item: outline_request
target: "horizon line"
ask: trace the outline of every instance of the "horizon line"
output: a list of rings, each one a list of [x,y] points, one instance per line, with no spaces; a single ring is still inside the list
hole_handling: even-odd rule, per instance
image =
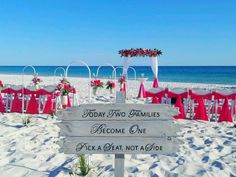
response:
[[[236,67],[236,65],[159,65],[159,67]],[[57,67],[55,66],[62,67],[66,67],[69,65],[32,65],[30,66],[39,67]],[[30,65],[0,65],[0,67],[23,67],[28,66]],[[152,65],[150,65],[129,65],[132,67],[148,67]],[[88,66],[93,67],[104,66],[108,66],[109,68],[109,65],[88,65]],[[71,67],[82,66],[86,66],[84,65],[71,65]],[[124,66],[122,65],[112,65],[116,67],[117,66]]]

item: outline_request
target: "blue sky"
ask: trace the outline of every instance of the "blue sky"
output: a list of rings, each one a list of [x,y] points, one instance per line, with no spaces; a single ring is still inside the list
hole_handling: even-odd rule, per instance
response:
[[[97,65],[106,63],[121,64],[121,59],[118,54],[118,49],[131,48],[157,48],[162,50],[163,54],[159,59],[159,64],[164,66],[173,65],[236,65],[236,1],[234,0],[165,0],[53,0],[0,0],[0,65],[67,65],[70,61],[78,59],[86,61],[90,65]],[[131,64],[136,65],[149,65],[150,62],[148,58],[133,58]]]

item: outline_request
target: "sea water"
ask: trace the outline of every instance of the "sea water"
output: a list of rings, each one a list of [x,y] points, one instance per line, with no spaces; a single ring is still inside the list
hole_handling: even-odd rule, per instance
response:
[[[159,81],[172,82],[197,83],[219,84],[223,84],[236,85],[236,66],[159,66],[159,76],[158,74]],[[88,77],[88,69],[83,66],[71,66],[68,71],[68,77]],[[131,66],[135,69],[137,78],[141,77],[141,73],[142,74],[149,79],[147,80],[153,80],[153,74],[150,66]],[[54,76],[54,71],[58,66],[35,66],[36,71],[39,76]],[[0,74],[22,74],[22,70],[25,66],[0,66]],[[109,66],[103,66],[100,68],[97,78],[110,78],[114,76],[113,68]],[[98,66],[90,66],[91,74],[93,76],[97,75]],[[129,68],[128,73],[128,79],[134,79],[135,75],[133,70]],[[57,76],[63,75],[63,69],[58,69],[56,73]],[[122,68],[118,68],[116,74],[118,78],[122,73]],[[32,74],[32,69],[28,67],[25,71],[25,74]],[[66,69],[66,66],[61,66],[65,69]]]

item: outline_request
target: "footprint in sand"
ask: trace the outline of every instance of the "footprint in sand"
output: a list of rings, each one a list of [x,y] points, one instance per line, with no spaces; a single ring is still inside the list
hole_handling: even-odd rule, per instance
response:
[[[225,134],[229,135],[233,135],[233,132],[228,132]]]
[[[225,169],[224,168],[224,167],[222,163],[218,161],[214,161],[212,164],[212,166],[219,168],[221,170]]]
[[[160,177],[156,174],[152,174],[151,177]]]
[[[204,144],[207,146],[209,146],[214,142],[210,139],[206,139],[204,142]]]
[[[232,142],[228,140],[226,140],[226,142],[225,140],[223,144],[226,145],[231,145]]]
[[[194,149],[195,150],[199,150],[204,149],[204,146],[199,146],[199,147],[193,144],[189,146],[191,147],[190,148]]]
[[[136,167],[130,167],[126,170],[130,173],[135,173],[139,172],[139,169]]]
[[[209,160],[209,156],[204,156],[202,159],[203,164],[204,163],[207,163]]]
[[[190,137],[185,139],[188,140],[188,143],[191,144],[193,143],[193,137]]]
[[[206,170],[202,169],[198,171],[197,174],[199,176],[203,176],[206,172]]]
[[[112,165],[107,165],[106,167],[105,165],[104,171],[112,171],[113,170]]]
[[[155,168],[159,165],[157,164],[155,164],[155,163],[151,165],[149,169],[150,170]]]
[[[218,145],[215,149],[219,150],[217,151],[220,152],[225,148],[222,146]]]

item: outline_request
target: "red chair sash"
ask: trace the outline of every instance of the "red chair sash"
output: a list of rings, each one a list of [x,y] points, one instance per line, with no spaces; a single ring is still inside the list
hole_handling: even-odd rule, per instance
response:
[[[177,98],[179,96],[182,98],[188,98],[188,92],[180,93],[180,94],[169,91],[168,90],[167,96],[168,94],[168,98]]]
[[[146,91],[146,97],[155,97],[159,98],[164,96],[166,94],[166,90],[164,90],[157,93],[153,93],[148,91]]]

